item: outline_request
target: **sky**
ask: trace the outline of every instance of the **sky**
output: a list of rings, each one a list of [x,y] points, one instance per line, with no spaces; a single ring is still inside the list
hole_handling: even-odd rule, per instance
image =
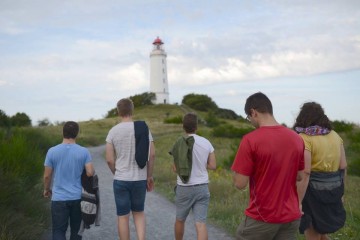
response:
[[[23,111],[31,118],[33,125],[46,118],[53,122],[72,120],[81,121],[103,118],[110,109],[114,108],[119,99],[150,91],[150,55],[153,40],[158,36],[162,39],[167,56],[167,63],[170,103],[181,103],[183,96],[191,93],[208,95],[220,107],[232,110],[244,117],[244,105],[247,97],[260,90],[271,99],[277,121],[292,126],[302,104],[308,101],[315,101],[321,104],[330,120],[340,120],[360,124],[360,0],[287,1],[283,0],[260,1],[168,0],[74,0],[68,1],[50,0],[0,0],[0,107],[9,117]]]

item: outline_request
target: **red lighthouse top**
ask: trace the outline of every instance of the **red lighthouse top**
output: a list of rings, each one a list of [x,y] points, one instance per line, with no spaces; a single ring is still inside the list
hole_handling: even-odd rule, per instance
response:
[[[164,44],[160,38],[158,37],[154,40],[153,45],[160,45]]]

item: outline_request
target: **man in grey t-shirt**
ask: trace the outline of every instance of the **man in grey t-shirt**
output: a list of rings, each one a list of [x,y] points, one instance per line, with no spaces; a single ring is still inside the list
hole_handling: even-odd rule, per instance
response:
[[[130,239],[129,224],[130,211],[132,213],[137,234],[137,239],[145,239],[145,221],[144,206],[146,191],[152,191],[154,187],[154,183],[152,175],[155,156],[155,150],[152,136],[150,131],[148,131],[149,145],[147,149],[145,149],[144,154],[148,153],[148,160],[145,168],[140,168],[135,158],[136,147],[134,123],[132,118],[134,109],[133,102],[129,99],[121,99],[117,104],[117,109],[121,122],[115,126],[110,130],[106,139],[106,159],[109,167],[114,176],[113,186],[118,219],[118,231],[120,239]]]

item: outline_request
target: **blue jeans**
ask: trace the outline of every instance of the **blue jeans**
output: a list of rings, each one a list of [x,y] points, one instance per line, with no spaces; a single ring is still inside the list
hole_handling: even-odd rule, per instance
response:
[[[70,240],[80,240],[83,238],[77,234],[79,230],[82,218],[81,219],[81,215],[80,198],[79,200],[59,201],[51,201],[52,225],[52,232],[53,240],[66,240],[66,233],[69,223],[70,218]]]

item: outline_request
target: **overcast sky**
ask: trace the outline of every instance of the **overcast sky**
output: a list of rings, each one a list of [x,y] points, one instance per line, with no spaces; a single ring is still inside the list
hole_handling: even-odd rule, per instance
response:
[[[47,118],[52,122],[71,120],[79,121],[102,118],[110,109],[114,108],[118,99],[150,91],[150,55],[153,40],[158,36],[163,40],[167,57],[170,103],[181,103],[182,97],[188,93],[206,94],[214,100],[219,107],[234,110],[237,114],[245,116],[243,109],[246,98],[253,93],[262,91],[272,100],[276,119],[291,126],[302,104],[307,101],[316,101],[320,103],[331,120],[342,120],[360,123],[360,0],[321,1],[238,1],[184,0],[180,1],[158,0],[75,0],[69,1],[29,0],[0,0],[0,109],[10,116],[18,112],[24,112],[29,115],[34,126],[40,120]]]

